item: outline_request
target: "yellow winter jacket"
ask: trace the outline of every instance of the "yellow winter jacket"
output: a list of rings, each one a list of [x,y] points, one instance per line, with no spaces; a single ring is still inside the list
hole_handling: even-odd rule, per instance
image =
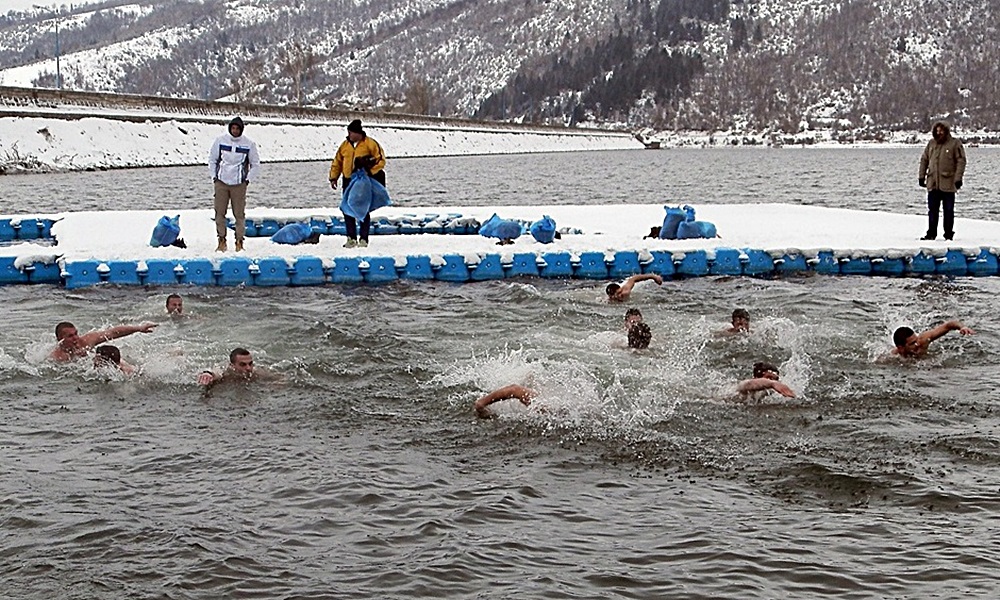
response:
[[[351,143],[349,139],[345,139],[341,144],[331,164],[329,175],[330,182],[334,182],[342,175],[349,180],[353,171],[355,159],[365,157],[373,157],[376,161],[369,171],[372,174],[378,173],[384,168],[386,163],[384,153],[378,142],[368,136],[358,142],[356,146]]]

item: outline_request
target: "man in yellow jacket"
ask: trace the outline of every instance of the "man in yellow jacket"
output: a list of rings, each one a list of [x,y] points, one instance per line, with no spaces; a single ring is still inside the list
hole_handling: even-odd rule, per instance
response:
[[[343,175],[343,188],[346,189],[354,169],[364,168],[373,179],[385,186],[384,168],[386,163],[384,153],[378,142],[366,135],[360,120],[353,120],[347,127],[347,137],[341,144],[332,162],[329,174],[332,189],[337,189],[337,180]],[[367,247],[371,221],[370,215],[366,216],[361,225],[360,243],[358,239],[358,228],[356,219],[345,214],[344,218],[347,231],[347,241],[344,247],[351,248],[358,246]]]

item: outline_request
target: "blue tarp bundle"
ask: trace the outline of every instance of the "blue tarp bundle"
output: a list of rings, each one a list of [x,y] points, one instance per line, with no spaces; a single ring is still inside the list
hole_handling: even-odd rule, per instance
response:
[[[379,208],[391,205],[391,200],[385,187],[380,183],[372,179],[362,168],[353,172],[349,182],[343,193],[340,209],[345,215],[350,216],[362,222],[368,214]]]
[[[530,232],[533,238],[537,241],[544,244],[552,243],[556,232],[556,223],[550,216],[544,215],[542,219],[533,223],[530,228]]]
[[[479,232],[483,237],[496,238],[503,240],[512,240],[518,238],[524,231],[522,224],[516,221],[501,219],[495,212],[494,215],[480,226]]]
[[[273,242],[281,244],[299,244],[311,236],[313,231],[309,224],[300,222],[298,223],[290,223],[284,226],[270,238]]]
[[[155,247],[168,246],[172,245],[176,241],[180,234],[179,220],[180,216],[169,217],[165,215],[159,219],[158,223],[154,228],[150,242],[150,246]]]
[[[682,207],[672,207],[664,206],[666,213],[659,234],[659,239],[678,239],[711,238],[718,237],[715,225],[709,222],[695,220],[695,209],[687,204]]]
[[[664,206],[666,213],[661,228],[659,236],[660,239],[677,239],[677,231],[681,222],[695,219],[695,211],[693,207],[686,205],[682,207],[672,207]]]
[[[713,223],[702,221],[684,221],[678,226],[677,239],[709,238],[713,238],[717,237],[716,227]]]

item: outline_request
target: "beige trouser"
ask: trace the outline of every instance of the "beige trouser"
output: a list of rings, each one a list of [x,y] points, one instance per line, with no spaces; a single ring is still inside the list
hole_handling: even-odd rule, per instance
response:
[[[237,240],[243,240],[245,232],[245,216],[247,184],[228,185],[217,179],[214,182],[214,201],[216,230],[219,239],[225,239],[227,235],[226,218],[227,208],[231,202],[235,225],[235,236]]]

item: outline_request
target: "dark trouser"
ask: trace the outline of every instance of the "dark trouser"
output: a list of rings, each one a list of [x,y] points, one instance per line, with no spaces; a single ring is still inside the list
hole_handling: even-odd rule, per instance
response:
[[[344,214],[344,218],[347,232],[347,237],[350,239],[358,239],[357,222],[355,218]],[[368,241],[371,222],[370,214],[368,214],[362,222],[361,225],[360,239]]]
[[[951,238],[954,234],[954,205],[956,193],[952,192],[946,192],[939,190],[929,190],[927,198],[928,210],[928,225],[927,236],[932,238],[936,237],[937,231],[939,210],[943,201],[944,220],[943,221],[944,237]]]
[[[357,220],[350,216],[344,214],[345,225],[348,239],[358,239]],[[369,237],[371,219],[370,214],[367,214],[361,225],[360,239],[368,241]],[[385,175],[384,170],[371,175],[371,178],[385,186]],[[346,189],[350,181],[349,177],[343,179],[343,188]]]

